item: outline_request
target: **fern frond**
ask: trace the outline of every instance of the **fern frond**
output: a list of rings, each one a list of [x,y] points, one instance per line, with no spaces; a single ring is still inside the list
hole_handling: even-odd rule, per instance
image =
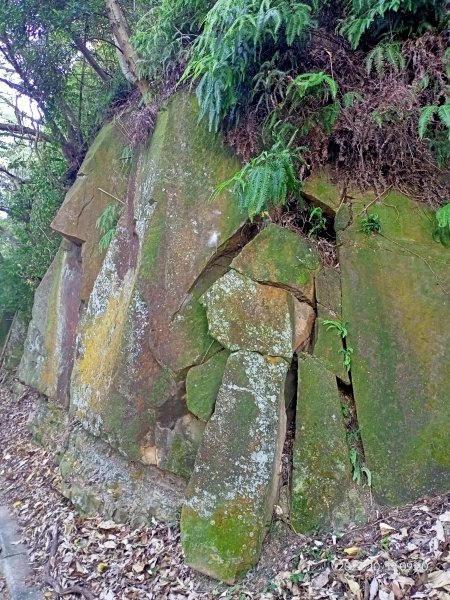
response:
[[[450,246],[450,202],[449,202],[438,209],[435,214],[436,221],[436,225],[435,229],[433,233],[433,238],[437,241],[441,242],[445,246]]]
[[[387,67],[393,68],[397,72],[405,71],[406,65],[406,59],[402,52],[401,43],[389,42],[379,44],[372,49],[368,54],[365,61],[366,69],[369,75],[374,69],[380,78],[383,78]]]
[[[270,149],[266,150],[243,166],[241,170],[230,179],[219,185],[215,190],[214,195],[231,186],[237,197],[238,205],[241,211],[247,213],[250,219],[268,209],[271,205],[277,206],[286,204],[289,194],[298,195],[301,184],[297,177],[295,167],[296,163],[303,162],[302,153],[307,150],[303,147],[294,149],[286,146],[279,140]]]
[[[437,111],[439,118],[443,124],[447,127],[449,134],[449,139],[450,137],[450,103],[449,103],[439,106],[439,107]]]
[[[434,115],[438,110],[438,106],[433,105],[429,105],[422,108],[421,113],[419,118],[418,127],[419,138],[422,139],[425,135],[428,127]]]

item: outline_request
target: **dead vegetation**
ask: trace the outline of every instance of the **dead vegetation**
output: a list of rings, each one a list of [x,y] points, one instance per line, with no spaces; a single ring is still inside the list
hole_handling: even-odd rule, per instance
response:
[[[19,402],[14,400],[7,385],[0,388],[0,456],[1,502],[7,503],[19,522],[24,540],[29,546],[35,584],[41,587],[46,599],[58,598],[58,592],[74,586],[78,593],[64,595],[70,600],[81,599],[80,587],[99,600],[159,600],[198,599],[211,600],[218,598],[274,600],[295,598],[381,600],[394,600],[428,598],[439,600],[450,600],[450,495],[423,499],[415,505],[378,514],[371,523],[345,532],[325,533],[314,536],[297,536],[285,522],[285,517],[281,514],[272,523],[260,563],[243,581],[234,586],[225,586],[197,574],[184,564],[177,525],[153,521],[136,529],[97,517],[84,519],[57,491],[60,477],[49,453],[33,444],[26,429],[26,421],[33,408],[33,391],[22,396]],[[43,577],[44,571],[50,576],[45,579],[53,586],[45,585]],[[4,583],[0,578],[0,588],[4,594]]]

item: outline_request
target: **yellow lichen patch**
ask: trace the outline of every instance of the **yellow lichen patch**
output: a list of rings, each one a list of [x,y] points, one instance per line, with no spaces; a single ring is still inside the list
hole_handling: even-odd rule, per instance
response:
[[[106,309],[101,313],[88,317],[81,332],[83,345],[82,353],[76,362],[73,379],[74,383],[72,396],[78,413],[83,412],[87,415],[92,413],[101,414],[109,398],[109,392],[112,379],[117,367],[119,353],[123,342],[125,321],[132,290],[132,281],[126,279],[119,293],[110,297]]]

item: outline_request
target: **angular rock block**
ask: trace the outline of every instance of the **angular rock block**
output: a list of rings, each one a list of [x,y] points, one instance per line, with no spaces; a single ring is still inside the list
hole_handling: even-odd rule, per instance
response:
[[[18,370],[18,376],[21,381],[49,397],[58,401],[63,405],[68,405],[68,392],[74,357],[75,335],[79,316],[80,302],[81,268],[80,247],[74,243],[64,240],[55,258],[36,291],[32,313],[32,319],[29,325],[23,353]]]
[[[182,541],[187,563],[199,571],[231,584],[258,560],[267,525],[271,518],[279,478],[281,455],[285,434],[284,385],[289,365],[283,358],[265,357],[253,352],[237,352],[230,355],[216,403],[215,412],[208,422],[189,485],[181,519]]]
[[[343,346],[342,339],[338,331],[323,324],[322,320],[329,320],[342,321],[341,298],[341,290],[340,273],[334,269],[327,267],[323,267],[316,277],[317,320],[315,329],[314,356],[318,357],[327,367],[331,371],[342,381],[347,384],[350,384],[349,374],[343,364]]]
[[[191,368],[188,372],[186,380],[186,400],[189,411],[206,423],[213,413],[216,400],[221,384],[226,364],[230,353],[226,351],[220,351],[203,364]]]
[[[82,272],[80,290],[81,299],[87,302],[105,255],[98,246],[102,233],[96,225],[97,220],[108,205],[115,204],[119,208],[120,204],[115,198],[124,201],[128,183],[129,165],[122,157],[126,142],[121,127],[114,122],[110,122],[102,128],[89,149],[73,184],[66,195],[64,201],[52,223],[52,228],[74,243],[82,246]]]
[[[305,354],[299,356],[298,373],[298,391],[293,461],[291,504],[291,522],[296,531],[304,533],[323,528],[341,526],[352,519],[352,508],[348,493],[351,487],[351,467],[346,439],[346,431],[342,417],[340,398],[335,376],[318,360]]]
[[[204,295],[201,301],[206,307],[210,333],[226,348],[231,351],[244,350],[275,356],[283,356],[290,360],[295,345],[295,335],[294,298],[283,289],[256,283],[232,269],[216,282]]]
[[[254,280],[263,283],[269,283],[283,287],[298,297],[312,303],[314,299],[314,275],[320,267],[320,261],[316,251],[310,242],[291,231],[276,224],[269,224],[251,241],[247,244],[231,264],[234,269]]]
[[[367,212],[379,215],[382,235],[367,235],[361,232],[359,215],[374,196],[356,201],[351,207],[354,219],[342,218],[340,223],[349,225],[339,234],[339,256],[342,273],[343,319],[348,322],[349,334],[347,344],[354,349],[351,372],[359,423],[367,464],[372,474],[373,493],[378,501],[393,505],[416,500],[420,495],[447,491],[450,486],[450,367],[450,250],[432,240],[433,216],[426,207],[392,191],[385,197],[383,203],[372,205]]]

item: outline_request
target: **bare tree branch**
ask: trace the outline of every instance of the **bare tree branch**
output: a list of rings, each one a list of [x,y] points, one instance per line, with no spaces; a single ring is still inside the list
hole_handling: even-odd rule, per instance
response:
[[[7,135],[24,138],[34,138],[49,142],[53,142],[52,141],[51,137],[44,133],[35,129],[28,127],[11,123],[0,123],[0,131]]]

